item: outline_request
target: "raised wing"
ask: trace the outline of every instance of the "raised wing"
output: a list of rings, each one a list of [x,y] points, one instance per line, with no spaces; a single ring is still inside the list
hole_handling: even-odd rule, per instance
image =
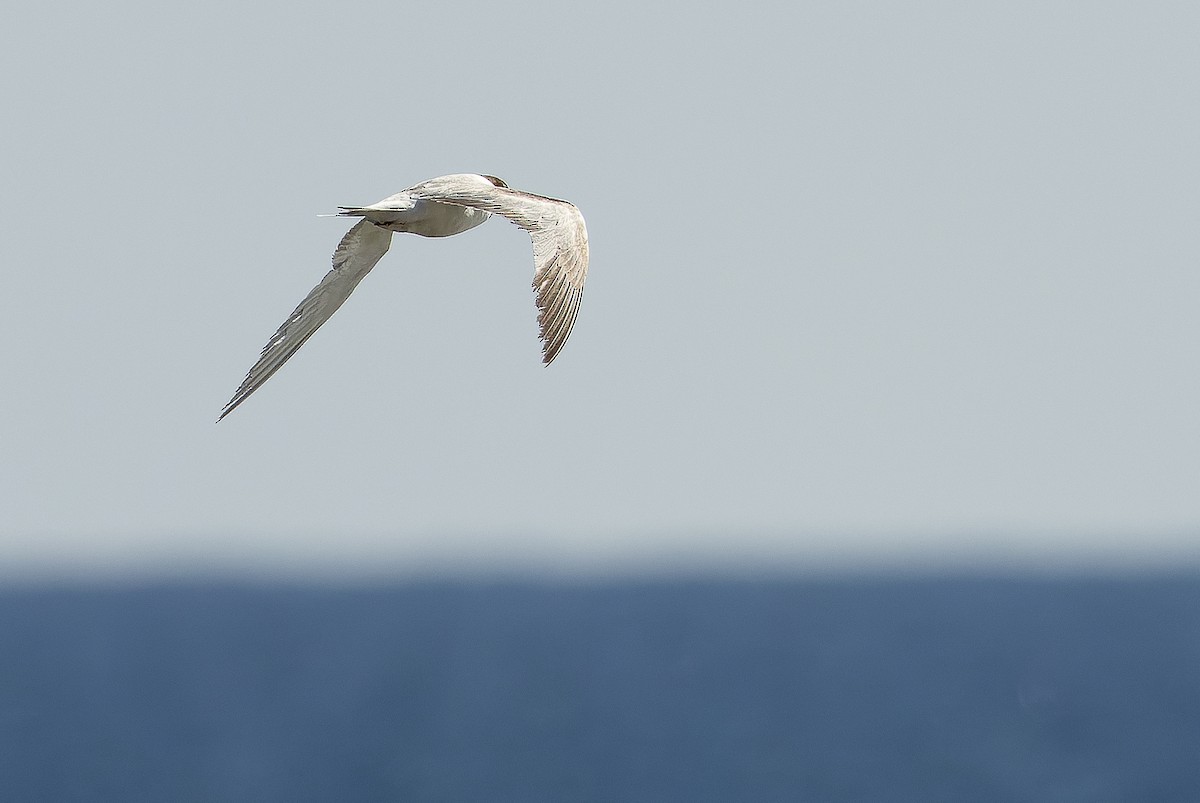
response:
[[[540,336],[543,346],[543,362],[548,365],[554,360],[572,331],[581,301],[589,260],[587,232],[583,216],[575,206],[568,202],[495,185],[479,175],[461,174],[430,180],[407,190],[411,197],[475,208],[500,215],[529,232],[533,244],[535,271],[533,283],[539,315]]]
[[[333,256],[333,267],[277,330],[263,349],[260,356],[232,398],[224,407],[218,419],[223,419],[269,379],[345,301],[358,284],[386,253],[390,245],[392,233],[364,219],[351,228],[340,242]]]

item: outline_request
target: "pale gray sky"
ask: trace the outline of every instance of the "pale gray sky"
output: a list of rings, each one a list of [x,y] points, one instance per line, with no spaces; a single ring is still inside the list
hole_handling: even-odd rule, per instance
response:
[[[868,3],[677,5],[222,3],[71,3],[10,8],[0,35],[1,244],[10,268],[1,322],[0,566],[110,569],[131,566],[405,567],[431,559],[481,566],[693,560],[702,555],[808,563],[845,549],[849,562],[1006,555],[1028,559],[1195,555],[1200,531],[1200,11],[1194,3]],[[219,426],[212,423],[271,333],[326,270],[347,222],[315,216],[338,205],[371,202],[431,176],[464,171],[495,173],[516,187],[573,200],[588,218],[593,262],[575,335],[551,369],[539,365],[528,236],[500,220],[446,241],[401,236],[347,304],[267,385]]]

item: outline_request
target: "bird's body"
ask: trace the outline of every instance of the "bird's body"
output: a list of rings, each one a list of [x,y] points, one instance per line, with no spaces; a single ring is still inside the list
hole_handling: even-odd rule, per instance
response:
[[[368,207],[345,207],[338,215],[360,215],[378,227],[394,232],[416,234],[420,236],[434,238],[450,236],[464,232],[481,224],[489,218],[490,214],[473,208],[426,200],[414,199],[406,191],[392,196]]]
[[[533,242],[535,267],[534,282],[544,363],[552,362],[571,332],[579,307],[588,264],[587,232],[582,215],[571,203],[512,189],[496,177],[473,174],[454,174],[429,180],[369,206],[339,208],[338,215],[362,217],[341,240],[333,256],[333,268],[277,330],[218,419],[225,417],[276,372],[335,311],[389,249],[393,232],[410,233],[426,237],[444,237],[459,234],[485,222],[495,212],[529,232]]]

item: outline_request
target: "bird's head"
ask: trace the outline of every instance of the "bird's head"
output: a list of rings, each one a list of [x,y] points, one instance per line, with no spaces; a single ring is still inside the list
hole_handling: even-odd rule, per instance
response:
[[[486,174],[482,176],[495,186],[497,187],[508,188],[508,185],[501,179],[497,177]]]

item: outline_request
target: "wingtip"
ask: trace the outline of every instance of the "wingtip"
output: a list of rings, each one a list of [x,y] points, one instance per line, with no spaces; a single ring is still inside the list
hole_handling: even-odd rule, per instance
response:
[[[236,408],[241,403],[236,398],[225,405],[218,417],[215,423],[219,423]]]

